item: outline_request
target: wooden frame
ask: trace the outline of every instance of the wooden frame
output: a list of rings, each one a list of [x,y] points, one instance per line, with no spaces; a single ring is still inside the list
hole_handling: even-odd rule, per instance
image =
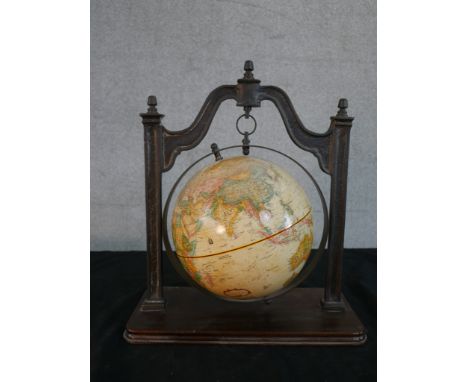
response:
[[[178,131],[167,130],[161,123],[163,116],[157,110],[156,96],[148,97],[148,111],[141,114],[144,129],[146,206],[148,271],[147,280],[147,289],[129,321],[124,336],[130,343],[179,343],[286,344],[320,345],[339,344],[360,344],[366,341],[365,330],[341,293],[342,265],[346,204],[349,140],[353,118],[347,115],[347,99],[340,99],[336,116],[332,116],[329,130],[322,134],[315,133],[304,127],[286,93],[278,87],[260,85],[260,80],[254,78],[252,61],[246,61],[244,75],[236,85],[224,85],[215,89],[209,94],[196,118],[188,128]],[[331,189],[329,211],[328,263],[325,288],[297,288],[268,304],[234,304],[212,299],[191,288],[163,288],[161,269],[162,243],[162,218],[161,181],[163,173],[171,169],[179,152],[196,147],[204,138],[221,102],[231,98],[248,113],[254,107],[260,107],[263,100],[271,101],[278,109],[290,138],[300,148],[316,156],[321,169],[331,177]]]

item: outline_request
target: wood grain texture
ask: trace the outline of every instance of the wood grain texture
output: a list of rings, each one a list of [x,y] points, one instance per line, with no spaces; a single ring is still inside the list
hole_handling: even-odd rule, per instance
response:
[[[153,343],[192,343],[217,344],[289,345],[359,345],[365,343],[367,336],[363,325],[344,299],[345,307],[343,311],[327,311],[322,309],[320,300],[323,295],[323,288],[297,288],[267,304],[262,302],[249,304],[228,303],[204,295],[195,289],[187,287],[165,287],[164,292],[167,304],[163,311],[144,311],[140,309],[141,301],[137,306],[127,325],[124,337],[130,343],[148,344]]]

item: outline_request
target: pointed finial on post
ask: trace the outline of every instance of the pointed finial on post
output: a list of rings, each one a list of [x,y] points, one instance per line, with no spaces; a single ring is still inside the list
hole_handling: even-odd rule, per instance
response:
[[[345,98],[343,98],[339,100],[338,107],[339,109],[337,113],[337,116],[348,116],[347,112],[348,104],[348,100]]]
[[[147,112],[155,112],[157,111],[156,107],[157,105],[157,101],[156,96],[152,95],[151,94],[148,98],[147,102],[148,108]]]
[[[164,115],[159,113],[156,107],[157,105],[157,101],[156,96],[152,95],[150,95],[147,99],[147,103],[148,107],[146,113],[140,113],[140,116],[145,120],[152,123],[153,119],[158,119],[158,121],[164,117]]]
[[[351,128],[352,126],[352,122],[354,119],[354,117],[348,115],[347,109],[348,107],[348,100],[345,98],[341,98],[339,101],[338,106],[338,110],[335,116],[331,116],[330,119],[335,122],[334,123],[334,127],[347,127]]]

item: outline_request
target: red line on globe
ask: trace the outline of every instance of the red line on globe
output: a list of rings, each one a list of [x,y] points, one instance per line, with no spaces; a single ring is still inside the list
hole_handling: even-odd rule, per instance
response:
[[[288,227],[284,228],[276,233],[269,236],[248,244],[232,249],[220,252],[213,254],[198,256],[183,256],[176,254],[178,257],[185,258],[195,259],[208,257],[220,255],[238,250],[251,246],[272,238],[290,229],[305,219],[311,212],[311,210],[309,210],[303,217]]]

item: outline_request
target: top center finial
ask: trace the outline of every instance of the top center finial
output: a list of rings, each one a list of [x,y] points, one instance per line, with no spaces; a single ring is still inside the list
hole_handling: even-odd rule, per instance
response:
[[[244,83],[245,84],[251,84],[256,83],[256,84],[260,83],[260,80],[254,78],[253,69],[254,71],[254,65],[252,60],[246,60],[244,64],[244,69],[245,71],[243,75],[243,78],[238,79],[238,83],[240,84]]]
[[[246,60],[244,66],[245,73],[244,74],[244,79],[252,79],[254,78],[253,74],[254,66],[253,61],[249,60]]]

